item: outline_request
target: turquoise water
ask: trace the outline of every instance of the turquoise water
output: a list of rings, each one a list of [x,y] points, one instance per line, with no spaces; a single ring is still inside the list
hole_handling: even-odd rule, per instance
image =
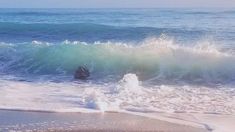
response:
[[[0,100],[0,108],[19,109],[47,109],[55,111],[69,111],[78,108],[84,108],[104,110],[115,110],[146,111],[180,111],[234,113],[235,109],[234,99],[235,63],[235,9],[0,9]],[[79,65],[86,65],[92,74],[87,81],[73,80],[73,74]],[[202,102],[201,106],[196,104]]]

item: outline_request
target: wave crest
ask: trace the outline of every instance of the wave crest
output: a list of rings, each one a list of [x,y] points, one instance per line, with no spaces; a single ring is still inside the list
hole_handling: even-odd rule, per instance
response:
[[[125,43],[105,42],[107,43],[97,42],[90,44],[84,42],[74,41],[73,42],[65,41],[60,44],[56,44],[44,42],[39,42],[35,41],[31,43],[18,44],[6,46],[1,46],[0,51],[0,58],[1,72],[19,73],[40,75],[51,74],[62,74],[71,75],[79,65],[86,65],[90,70],[94,78],[99,77],[120,77],[127,73],[135,73],[142,80],[176,80],[174,81],[185,80],[197,82],[203,81],[220,82],[231,81],[235,79],[235,58],[233,54],[222,52],[208,42],[200,43],[192,47],[183,46],[174,42],[174,41],[161,38],[151,38],[137,44],[129,43]]]

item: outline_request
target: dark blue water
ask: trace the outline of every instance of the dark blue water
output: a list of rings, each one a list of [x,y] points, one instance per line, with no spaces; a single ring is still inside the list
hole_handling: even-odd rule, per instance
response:
[[[0,9],[0,40],[4,42],[26,42],[35,40],[40,41],[58,42],[66,40],[70,40],[72,41],[76,40],[88,42],[101,41],[137,41],[145,39],[147,37],[158,37],[162,34],[166,34],[168,36],[173,38],[178,41],[186,43],[193,42],[205,39],[211,39],[225,43],[232,44],[235,38],[234,36],[235,32],[235,10],[231,9],[203,9],[205,10],[197,9]]]

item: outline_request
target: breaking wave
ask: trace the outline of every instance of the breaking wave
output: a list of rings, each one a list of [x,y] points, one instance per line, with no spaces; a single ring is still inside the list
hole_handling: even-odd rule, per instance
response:
[[[0,40],[6,42],[15,42],[19,43],[24,42],[29,42],[35,40],[51,42],[60,42],[66,40],[66,39],[74,41],[74,40],[78,40],[92,43],[96,41],[121,41],[119,40],[126,41],[141,41],[147,37],[152,36],[159,36],[163,33],[173,36],[185,38],[189,38],[191,39],[203,37],[208,31],[202,30],[195,30],[176,28],[166,28],[146,27],[142,27],[120,26],[116,26],[99,24],[87,23],[27,23],[5,22],[0,22]]]
[[[90,69],[92,78],[100,78],[113,77],[118,79],[127,73],[135,73],[141,80],[156,81],[156,80],[163,81],[165,80],[170,81],[182,81],[205,82],[209,82],[224,83],[232,81],[235,79],[235,55],[219,51],[216,47],[206,42],[200,43],[192,47],[183,46],[171,40],[151,38],[137,44],[129,43],[108,42],[104,43],[100,42],[96,42],[91,44],[83,42],[75,41],[74,42],[66,41],[58,44],[34,41],[30,43],[12,44],[0,43],[0,72],[10,74],[39,75],[72,75],[78,66],[85,65]]]

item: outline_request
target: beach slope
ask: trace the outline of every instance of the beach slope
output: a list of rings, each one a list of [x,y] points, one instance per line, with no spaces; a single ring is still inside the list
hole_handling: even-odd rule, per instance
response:
[[[21,131],[146,131],[169,132],[206,132],[206,130],[202,128],[196,128],[191,126],[185,125],[181,125],[159,120],[145,117],[128,114],[122,113],[63,113],[40,112],[32,111],[18,111],[0,110],[0,131],[12,131],[10,130],[16,131],[20,130]]]

